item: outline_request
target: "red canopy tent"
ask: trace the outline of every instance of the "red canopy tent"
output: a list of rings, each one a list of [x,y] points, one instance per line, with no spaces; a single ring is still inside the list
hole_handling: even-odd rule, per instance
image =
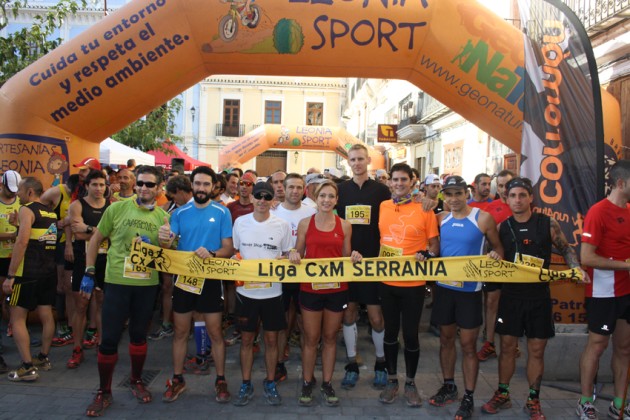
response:
[[[184,160],[184,171],[191,171],[200,166],[211,166],[210,164],[193,158],[189,156],[182,151],[173,143],[169,141],[165,141],[163,145],[164,149],[169,150],[168,154],[160,150],[156,150],[148,151],[147,153],[155,157],[155,165],[164,167],[167,169],[171,169],[172,159],[177,158]]]

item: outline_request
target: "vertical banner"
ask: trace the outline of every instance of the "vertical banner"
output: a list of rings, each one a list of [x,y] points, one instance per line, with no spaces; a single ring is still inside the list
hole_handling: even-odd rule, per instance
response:
[[[572,11],[558,0],[518,0],[524,35],[525,65],[526,70],[521,151],[522,155],[521,174],[531,179],[535,187],[534,210],[555,218],[560,224],[570,244],[579,254],[580,238],[584,216],[590,207],[604,197],[604,145],[601,98],[597,69],[590,41],[582,25]],[[559,323],[584,322],[583,289],[567,284],[552,288],[555,321]],[[555,254],[553,263],[563,262],[561,257]],[[607,155],[616,156],[612,151]]]

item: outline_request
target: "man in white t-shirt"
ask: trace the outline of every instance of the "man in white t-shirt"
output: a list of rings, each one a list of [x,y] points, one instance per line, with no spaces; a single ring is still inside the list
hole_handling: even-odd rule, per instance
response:
[[[302,205],[301,199],[304,193],[305,186],[305,182],[301,175],[294,173],[289,173],[284,180],[285,200],[277,208],[270,210],[272,214],[288,222],[291,227],[292,236],[291,247],[295,247],[297,236],[297,227],[300,221],[316,213],[316,211],[313,207],[306,205]],[[299,283],[282,283],[283,302],[287,323],[287,328],[279,333],[278,343],[279,361],[276,367],[275,379],[277,383],[285,380],[287,376],[287,371],[283,361],[288,354],[287,350],[288,335],[294,325],[296,319],[299,314],[299,305],[298,298],[300,286]]]
[[[307,205],[315,209],[318,207],[314,199],[314,194],[318,184],[320,184],[328,180],[325,175],[318,173],[309,174],[305,177],[306,191],[306,198],[302,199],[302,204]]]
[[[247,405],[253,396],[253,386],[251,382],[251,374],[253,362],[253,344],[258,323],[262,321],[265,345],[265,357],[267,376],[263,383],[263,393],[267,402],[271,405],[280,405],[281,401],[274,378],[278,357],[278,332],[287,328],[282,301],[282,287],[280,283],[260,282],[246,282],[237,286],[236,307],[237,323],[242,333],[240,355],[243,382],[234,403],[237,407]],[[291,227],[287,222],[271,214],[270,209],[274,196],[274,191],[270,184],[264,182],[256,183],[253,189],[254,212],[237,218],[233,228],[233,237],[234,247],[243,259],[275,259],[288,254],[292,244]]]

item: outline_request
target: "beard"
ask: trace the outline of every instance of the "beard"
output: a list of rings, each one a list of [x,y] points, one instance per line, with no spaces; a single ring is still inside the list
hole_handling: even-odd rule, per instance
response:
[[[211,198],[210,194],[208,194],[201,192],[196,192],[193,197],[195,202],[199,204],[204,204],[208,202]]]

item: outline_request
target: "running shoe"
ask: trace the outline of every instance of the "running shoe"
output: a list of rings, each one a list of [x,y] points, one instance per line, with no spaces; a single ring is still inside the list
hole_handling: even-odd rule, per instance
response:
[[[596,406],[594,406],[592,402],[588,401],[582,404],[578,399],[577,409],[576,407],[576,413],[580,418],[580,420],[596,420],[598,419]]]
[[[355,387],[358,381],[359,377],[359,368],[357,363],[350,363],[345,366],[345,374],[343,379],[341,383],[341,387],[347,390],[351,389]]]
[[[404,394],[406,401],[406,406],[414,408],[422,406],[422,401],[418,393],[417,387],[414,383],[408,384],[406,382],[404,389]]]
[[[322,383],[320,390],[321,395],[325,404],[330,407],[334,407],[339,405],[339,398],[335,394],[335,392],[330,382],[326,383]]]
[[[281,405],[282,399],[277,390],[277,385],[275,381],[270,381],[265,379],[263,382],[263,394],[267,403],[270,405],[274,406]]]
[[[147,390],[145,386],[141,379],[133,380],[133,378],[130,382],[130,389],[133,395],[139,403],[145,404],[146,403],[150,403],[152,400],[152,395],[148,389]]]
[[[454,385],[450,385],[444,384],[438,391],[434,396],[430,397],[429,402],[431,405],[440,407],[453,402],[457,400],[458,394],[457,387]]]
[[[33,356],[32,361],[33,365],[37,370],[48,371],[52,369],[52,365],[48,357],[41,357],[41,355],[39,355],[34,357]]]
[[[191,374],[200,375],[209,375],[210,373],[211,360],[207,357],[200,358],[196,356],[192,356],[187,358],[184,364],[184,371]]]
[[[86,411],[86,416],[91,417],[98,417],[102,416],[107,408],[112,404],[113,400],[111,393],[105,393],[99,389],[92,403],[88,407]]]
[[[72,333],[68,332],[58,337],[53,338],[51,345],[54,347],[62,347],[68,345],[74,344],[74,338]]]
[[[542,412],[541,405],[539,399],[528,399],[524,407],[523,406],[523,411],[528,414],[531,420],[545,420],[546,418]]]
[[[278,363],[276,366],[274,380],[277,384],[287,379],[288,372],[284,364],[285,363]]]
[[[73,349],[72,355],[70,359],[68,360],[67,364],[67,368],[72,369],[78,368],[83,361],[84,359],[84,355],[83,350],[79,347],[75,347],[77,348]]]
[[[381,392],[379,396],[379,400],[381,403],[390,404],[396,400],[399,386],[397,380],[388,380],[385,389]]]
[[[298,402],[299,405],[309,407],[312,405],[313,399],[312,392],[316,382],[314,378],[311,382],[303,381],[301,393]]]
[[[8,379],[15,382],[24,381],[28,382],[37,380],[39,376],[36,367],[33,366],[26,368],[23,363],[17,370],[10,371],[8,375]]]
[[[260,346],[260,340],[256,337],[253,343],[252,349],[253,353],[254,354],[255,354],[259,353],[261,349]]]
[[[489,359],[490,358],[497,357],[495,346],[488,341],[485,341],[482,347],[478,353],[477,352],[477,357],[479,361],[485,361]]]
[[[474,408],[474,401],[472,397],[473,396],[465,395],[462,400],[458,409],[455,415],[455,420],[462,420],[471,418],[473,414]]]
[[[617,409],[614,405],[614,402],[611,402],[611,403],[608,410],[608,416],[615,419],[619,419],[621,416],[621,409]],[[630,420],[630,403],[628,403],[623,411],[623,420]]]
[[[157,341],[162,339],[165,338],[172,337],[174,334],[174,329],[172,325],[168,325],[162,324],[157,330],[148,336],[149,339],[153,341]]]
[[[387,384],[387,372],[384,370],[375,370],[375,375],[373,383],[373,388],[377,389],[378,390],[384,390]]]
[[[98,333],[94,333],[92,334],[88,332],[86,332],[86,334],[82,344],[84,349],[92,349],[98,346]]]
[[[496,414],[502,409],[512,408],[512,405],[509,393],[502,393],[497,390],[491,399],[481,407],[481,412],[488,414]]]
[[[253,397],[254,389],[253,385],[251,383],[247,384],[243,383],[240,388],[238,395],[235,400],[233,404],[236,406],[246,406]]]
[[[163,395],[162,400],[164,402],[174,402],[179,396],[186,388],[185,382],[180,380],[176,378],[171,379],[173,380],[167,380],[166,386],[166,390]]]
[[[215,400],[220,403],[228,403],[231,399],[231,395],[228,389],[227,382],[224,380],[220,380],[215,383],[215,394],[216,392]]]
[[[234,330],[231,336],[224,339],[225,345],[230,346],[231,346],[237,343],[241,340],[241,332],[237,330]]]
[[[301,347],[301,339],[299,331],[293,331],[290,336],[288,342],[289,346],[294,347]]]

